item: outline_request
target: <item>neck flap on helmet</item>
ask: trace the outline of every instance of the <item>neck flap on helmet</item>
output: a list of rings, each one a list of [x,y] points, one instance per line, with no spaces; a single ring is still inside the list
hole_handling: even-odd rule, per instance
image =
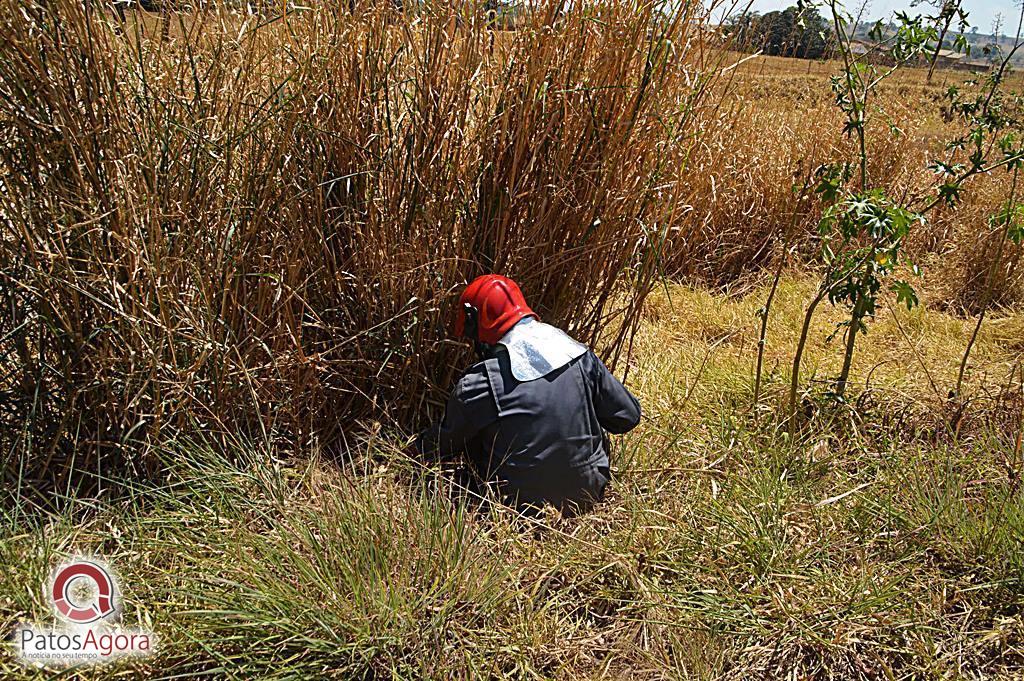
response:
[[[499,340],[499,345],[504,346],[508,352],[513,376],[520,382],[536,380],[564,366],[573,360],[588,352],[589,348],[573,339],[560,329],[541,322],[532,317],[526,317],[518,323]]]

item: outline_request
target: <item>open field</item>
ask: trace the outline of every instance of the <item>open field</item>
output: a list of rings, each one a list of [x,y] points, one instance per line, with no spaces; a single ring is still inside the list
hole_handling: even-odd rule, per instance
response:
[[[848,154],[854,142],[842,134],[843,120],[827,81],[842,70],[837,62],[821,62],[730,53],[723,64],[740,64],[723,79],[723,103],[730,115],[718,117],[721,124],[695,159],[687,179],[700,188],[693,193],[694,212],[688,228],[701,236],[680,253],[678,268],[689,276],[715,283],[770,264],[775,255],[769,246],[788,225],[795,202],[792,186],[817,165]],[[882,84],[871,111],[878,125],[869,139],[872,178],[901,195],[914,195],[933,180],[930,161],[941,156],[944,145],[961,131],[944,112],[947,88],[981,76],[939,69],[932,85],[925,85],[925,69],[904,69]],[[974,180],[956,210],[940,210],[910,238],[911,255],[926,265],[932,281],[944,288],[932,301],[956,311],[976,308],[989,262],[994,254],[992,236],[985,233],[986,219],[1006,198],[1010,180],[1004,173]],[[813,249],[813,231],[821,206],[813,203],[801,209],[797,225],[806,231],[809,249]],[[1001,301],[1019,302],[1023,292],[1019,272],[999,284]],[[1013,73],[1008,86],[1019,91],[1023,83],[1021,74]]]
[[[513,34],[491,31],[473,3],[429,4],[412,20],[385,3],[328,6],[267,23],[227,11],[177,17],[164,40],[155,18],[132,16],[124,27],[69,0],[35,4],[0,0],[0,518],[0,628],[52,618],[41,586],[58,560],[73,553],[99,554],[120,574],[125,626],[151,628],[160,637],[154,657],[64,673],[65,678],[406,678],[1009,679],[1024,676],[1024,249],[1005,235],[1024,216],[1015,177],[1003,168],[970,178],[956,206],[938,206],[911,229],[894,275],[912,282],[921,304],[909,310],[886,281],[853,357],[848,392],[836,397],[850,310],[819,295],[828,267],[818,226],[828,204],[811,182],[820,164],[839,164],[857,154],[827,81],[840,64],[738,55],[712,39],[691,13],[654,32],[651,5],[614,0],[563,13],[552,3]],[[469,350],[448,337],[452,303],[465,281],[487,270],[513,275],[542,317],[594,346],[642,401],[645,417],[638,429],[614,441],[611,498],[589,516],[524,521],[505,508],[462,506],[451,499],[452,461],[425,462],[407,454],[409,435],[435,417]],[[940,71],[930,87],[916,68],[882,82],[867,106],[868,184],[907,205],[924,206],[936,192],[935,159],[965,162],[948,142],[971,131],[948,107],[947,88],[970,74]],[[787,413],[793,360],[806,310],[824,300],[810,320],[793,415]],[[759,328],[776,270],[781,278],[766,323],[763,383],[753,399]],[[1019,73],[1004,84],[1008,121],[1021,110]],[[48,678],[22,667],[4,650],[0,676]],[[986,314],[957,392],[958,368],[981,311]],[[961,86],[983,99],[984,82]],[[991,218],[1009,205],[1010,225]],[[1019,118],[1000,134],[1021,135]]]

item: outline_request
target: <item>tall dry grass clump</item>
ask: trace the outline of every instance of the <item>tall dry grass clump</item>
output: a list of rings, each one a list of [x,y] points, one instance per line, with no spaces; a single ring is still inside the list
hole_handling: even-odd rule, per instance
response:
[[[686,8],[667,19],[648,2],[540,3],[521,17],[515,33],[496,32],[479,3],[429,3],[405,15],[388,3],[329,3],[281,17],[251,16],[218,9],[174,16],[167,39],[139,14],[122,24],[98,3],[4,1],[0,19],[0,442],[6,482],[43,488],[124,467],[150,473],[149,448],[182,429],[239,430],[298,443],[332,440],[363,421],[413,425],[436,405],[464,351],[446,338],[451,300],[465,280],[492,269],[516,277],[541,315],[591,342],[606,328],[618,329],[601,351],[614,356],[623,348],[658,269],[658,253],[684,196],[667,163],[699,142],[693,115],[708,90],[700,18]]]

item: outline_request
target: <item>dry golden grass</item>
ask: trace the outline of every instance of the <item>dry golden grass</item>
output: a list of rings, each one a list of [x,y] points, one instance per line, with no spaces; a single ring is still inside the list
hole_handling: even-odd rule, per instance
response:
[[[547,2],[498,47],[475,2],[431,5],[405,16],[386,3],[320,6],[261,26],[258,17],[210,11],[199,21],[184,15],[166,41],[145,21],[119,26],[112,17],[75,2],[46,3],[25,11],[11,0],[0,15],[3,142],[0,148],[0,298],[0,385],[11,407],[0,410],[4,473],[14,485],[74,480],[71,470],[97,474],[119,464],[145,474],[153,458],[138,451],[194,429],[247,433],[299,443],[328,442],[357,431],[363,419],[408,428],[433,415],[466,349],[448,338],[452,298],[463,283],[486,270],[516,276],[539,313],[589,340],[611,325],[622,332],[601,349],[611,357],[622,349],[659,268],[665,228],[676,221],[684,198],[672,171],[702,136],[693,116],[716,77],[704,65],[691,14],[681,14],[661,33],[649,31],[652,6],[607,2],[563,13]]]
[[[681,229],[681,246],[670,252],[670,271],[708,283],[725,283],[745,272],[756,271],[776,258],[781,233],[788,228],[796,202],[793,187],[819,164],[853,158],[854,142],[842,135],[843,120],[829,86],[829,77],[841,72],[841,64],[730,53],[724,63],[739,64],[722,78],[721,107],[705,125],[710,132],[687,160],[683,181],[690,189],[691,209]],[[906,68],[882,83],[868,116],[869,181],[900,198],[920,194],[935,182],[928,164],[943,156],[944,144],[965,131],[944,115],[946,88],[985,76],[951,70],[939,70],[932,85],[925,84],[925,69]],[[989,228],[988,219],[1008,198],[1009,180],[1005,172],[972,179],[958,207],[931,211],[927,225],[910,236],[909,253],[926,267],[933,303],[957,311],[976,311],[998,243],[998,232]],[[1008,250],[994,288],[997,303],[1018,304],[1024,293],[1024,268],[1020,268],[1021,248]],[[815,259],[814,232],[822,206],[810,201],[801,209],[796,222],[797,243],[805,259]],[[1020,74],[1012,74],[1005,87],[1019,92],[1024,82]]]

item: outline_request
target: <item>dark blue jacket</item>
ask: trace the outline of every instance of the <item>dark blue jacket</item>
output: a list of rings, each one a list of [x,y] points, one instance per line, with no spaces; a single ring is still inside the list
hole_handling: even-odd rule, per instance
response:
[[[486,479],[496,479],[516,491],[521,499],[558,503],[561,499],[572,498],[594,478],[594,470],[601,471],[607,480],[609,462],[605,431],[620,434],[635,428],[641,417],[640,404],[593,353],[589,352],[539,379],[520,383],[512,374],[507,353],[499,344],[496,356],[474,364],[458,382],[449,400],[443,422],[422,433],[417,447],[425,454],[466,454],[477,472]]]

